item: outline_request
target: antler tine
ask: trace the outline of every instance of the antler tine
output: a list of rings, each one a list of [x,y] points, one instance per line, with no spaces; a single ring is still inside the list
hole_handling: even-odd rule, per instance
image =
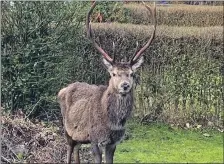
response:
[[[102,54],[104,58],[110,62],[113,62],[113,60],[100,46],[95,42],[93,38],[93,34],[90,23],[90,16],[93,11],[93,9],[94,9],[96,5],[96,1],[94,1],[94,2],[87,14],[86,22],[87,34],[88,37],[92,42],[95,48]]]
[[[157,23],[156,18],[156,6],[154,1],[154,7],[152,11],[152,8],[148,6],[143,2],[143,5],[149,10],[151,15],[153,16],[153,20],[154,26],[153,25],[154,30],[150,38],[146,44],[136,53],[134,55],[131,60],[131,62],[134,62],[135,61],[142,56],[142,53],[149,47],[153,40],[155,36]]]

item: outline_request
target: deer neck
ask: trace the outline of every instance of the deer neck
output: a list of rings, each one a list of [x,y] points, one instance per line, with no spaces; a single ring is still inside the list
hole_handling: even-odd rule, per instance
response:
[[[124,129],[124,124],[125,126],[126,121],[130,115],[133,108],[133,90],[132,90],[128,93],[125,96],[118,93],[114,88],[109,85],[105,92],[104,93],[102,98],[102,102],[103,110],[106,116],[107,120],[107,125],[113,130],[119,130]]]

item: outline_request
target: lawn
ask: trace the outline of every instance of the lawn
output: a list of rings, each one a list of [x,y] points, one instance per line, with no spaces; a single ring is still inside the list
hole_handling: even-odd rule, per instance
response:
[[[114,162],[117,163],[125,162],[126,163],[163,163],[167,162],[176,163],[193,163],[197,162],[204,163],[223,163],[223,133],[217,131],[211,130],[194,130],[176,129],[166,125],[158,124],[145,125],[141,125],[135,122],[128,123],[128,129],[127,131],[130,136],[128,140],[124,140],[121,144],[118,145],[115,153]]]

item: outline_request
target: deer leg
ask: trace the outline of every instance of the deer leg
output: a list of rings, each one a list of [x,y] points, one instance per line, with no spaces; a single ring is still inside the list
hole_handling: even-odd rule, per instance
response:
[[[102,163],[102,152],[97,144],[92,144],[92,152],[94,157],[95,163]]]
[[[74,143],[69,143],[67,147],[67,163],[70,164],[71,162],[71,156],[73,152],[74,148]]]
[[[112,145],[106,145],[105,149],[105,153],[106,163],[113,163],[113,158],[116,147],[116,145],[114,144]]]
[[[70,164],[71,162],[71,156],[72,154],[74,149],[75,143],[72,139],[65,130],[65,135],[67,142],[68,146],[67,144],[67,163]]]
[[[81,145],[82,144],[80,144],[76,142],[74,148],[74,157],[75,163],[80,164],[79,150],[79,149]]]

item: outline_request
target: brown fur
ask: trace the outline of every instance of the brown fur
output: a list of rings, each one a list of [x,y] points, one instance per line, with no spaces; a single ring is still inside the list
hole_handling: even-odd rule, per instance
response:
[[[119,141],[120,141],[124,133],[124,125],[131,112],[133,103],[133,97],[132,92],[128,93],[125,97],[117,93],[113,93],[113,89],[109,87],[103,86],[90,85],[85,83],[76,82],[61,90],[58,95],[59,101],[61,107],[61,111],[63,116],[63,121],[65,129],[69,136],[71,136],[73,140],[80,142],[92,142],[97,143],[101,145],[110,144],[114,144]]]
[[[61,111],[63,118],[63,122],[68,143],[68,163],[70,162],[71,154],[75,146],[83,143],[91,143],[93,146],[93,155],[95,152],[95,162],[100,162],[102,159],[101,154],[99,147],[105,147],[106,159],[107,161],[112,162],[113,160],[113,154],[115,150],[117,143],[122,140],[123,135],[124,137],[125,130],[124,126],[131,113],[133,106],[133,92],[132,87],[134,79],[131,75],[136,70],[132,70],[132,67],[126,63],[118,63],[111,65],[105,61],[105,65],[107,66],[108,70],[111,75],[111,78],[109,82],[109,86],[105,86],[101,85],[100,86],[92,85],[86,84],[88,83],[75,82],[60,90],[58,94],[58,102],[60,103]],[[127,83],[131,86],[127,90],[123,90],[122,83]],[[78,146],[76,146],[76,152],[75,157],[79,163]]]
[[[105,60],[103,60],[106,67],[111,76],[109,83],[109,86],[102,86],[90,85],[86,83],[77,82],[70,84],[66,87],[60,90],[58,94],[58,101],[60,104],[66,136],[68,143],[68,149],[67,162],[71,163],[71,155],[75,146],[75,156],[76,162],[79,162],[79,146],[83,143],[92,143],[93,153],[95,158],[95,162],[98,163],[102,161],[102,154],[100,149],[101,147],[105,148],[105,152],[106,162],[112,163],[114,152],[116,148],[116,144],[120,142],[125,132],[125,124],[130,115],[133,108],[133,89],[134,78],[133,74],[143,61],[142,57],[135,65],[131,65],[128,63],[111,63]]]

